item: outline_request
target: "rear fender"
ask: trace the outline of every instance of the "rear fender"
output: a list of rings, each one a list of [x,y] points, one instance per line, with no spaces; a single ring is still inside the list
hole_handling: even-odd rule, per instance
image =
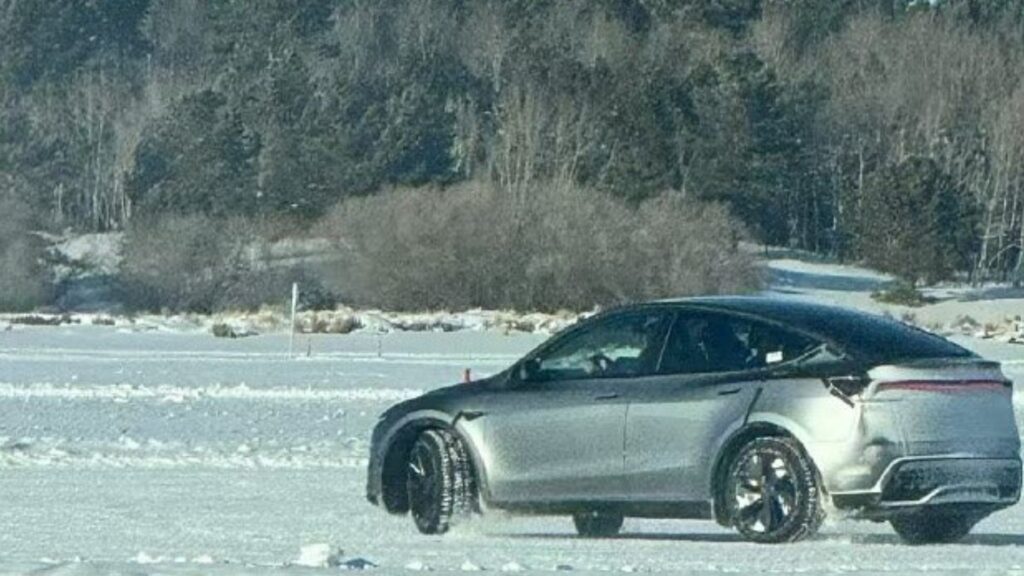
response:
[[[796,422],[771,414],[759,414],[753,413],[742,425],[738,427],[722,442],[714,463],[709,472],[708,485],[712,500],[714,518],[721,525],[728,526],[729,519],[725,517],[725,506],[722,500],[725,477],[734,456],[741,447],[755,438],[766,437],[787,437],[795,439],[807,453],[807,434]],[[814,456],[808,452],[816,471]]]
[[[721,469],[738,445],[758,435],[791,437],[800,444],[819,471],[833,456],[834,446],[847,444],[855,434],[859,417],[859,409],[848,406],[830,394],[820,379],[807,378],[803,379],[767,381],[754,397],[743,422],[731,428],[731,433],[722,439],[715,448],[716,460],[709,473],[708,480],[712,495],[716,495],[719,487]]]
[[[810,431],[794,419],[780,414],[757,412],[752,412],[744,429],[752,428],[777,431],[779,435],[793,437],[803,448],[812,461],[817,462],[820,458],[825,456],[822,452]]]

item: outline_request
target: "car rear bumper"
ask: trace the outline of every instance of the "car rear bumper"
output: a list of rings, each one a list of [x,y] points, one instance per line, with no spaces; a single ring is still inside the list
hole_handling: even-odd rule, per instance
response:
[[[830,496],[836,508],[860,511],[862,516],[883,517],[918,510],[930,506],[965,505],[982,507],[994,510],[1011,506],[1019,500],[1021,495],[1022,467],[1020,458],[987,458],[952,456],[899,457],[891,462],[870,489],[834,492]]]

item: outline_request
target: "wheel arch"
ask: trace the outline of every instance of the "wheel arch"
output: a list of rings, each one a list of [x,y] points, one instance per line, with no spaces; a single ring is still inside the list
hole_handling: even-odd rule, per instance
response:
[[[478,453],[469,436],[461,432],[458,425],[461,413],[453,419],[431,413],[410,418],[398,426],[386,442],[381,463],[381,501],[385,510],[393,514],[403,514],[409,511],[408,495],[406,489],[406,466],[409,454],[416,440],[423,431],[434,429],[444,430],[461,440],[468,451],[472,471],[476,481],[477,490],[483,494],[484,481]]]
[[[723,501],[722,487],[731,462],[741,448],[754,439],[766,437],[780,437],[792,439],[804,453],[819,479],[820,487],[820,473],[799,432],[794,433],[792,428],[777,422],[759,420],[749,422],[734,432],[722,446],[716,457],[711,471],[709,488],[712,498],[712,513],[716,522],[723,526],[729,526],[729,520],[725,515],[726,506]]]

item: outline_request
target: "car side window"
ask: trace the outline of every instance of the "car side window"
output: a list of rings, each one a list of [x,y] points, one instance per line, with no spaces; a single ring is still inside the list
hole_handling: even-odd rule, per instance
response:
[[[678,317],[669,333],[658,371],[663,374],[691,374],[731,372],[758,369],[790,361],[805,355],[818,347],[820,343],[812,339],[765,323],[718,314],[683,314]]]
[[[635,377],[654,373],[664,344],[664,338],[672,317],[671,313],[652,311],[627,313],[602,320],[591,326],[569,335],[565,339],[539,355],[533,361],[535,365],[531,380],[550,381],[583,379]]]

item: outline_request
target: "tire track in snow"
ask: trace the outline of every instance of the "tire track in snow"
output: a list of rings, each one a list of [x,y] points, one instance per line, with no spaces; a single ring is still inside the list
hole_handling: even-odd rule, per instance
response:
[[[43,382],[30,384],[0,383],[0,399],[20,400],[41,399],[85,400],[184,402],[188,401],[209,400],[296,402],[323,401],[376,402],[396,402],[422,395],[426,390],[407,388],[337,388],[325,389],[289,387],[277,388],[252,388],[244,384],[228,386],[216,385],[189,387],[170,385],[151,386],[122,384],[118,385],[58,384]]]
[[[88,450],[83,450],[70,443],[41,442],[39,446],[19,444],[14,448],[0,444],[0,469],[46,467],[75,468],[167,469],[192,467],[211,469],[350,469],[365,470],[369,460],[364,456],[338,453],[331,450],[317,450],[309,452],[296,449],[259,452],[254,454],[233,453],[229,451],[202,447],[196,450],[159,450],[143,449],[134,451],[124,450],[122,446],[113,443],[103,447],[93,446]]]
[[[24,362],[129,362],[250,362],[255,361],[306,362],[352,362],[386,364],[441,365],[457,364],[462,365],[468,363],[493,365],[509,365],[522,356],[517,354],[469,354],[385,352],[379,355],[375,352],[316,352],[313,356],[292,358],[285,353],[267,352],[193,351],[183,350],[104,350],[49,348],[0,348],[0,360]]]

